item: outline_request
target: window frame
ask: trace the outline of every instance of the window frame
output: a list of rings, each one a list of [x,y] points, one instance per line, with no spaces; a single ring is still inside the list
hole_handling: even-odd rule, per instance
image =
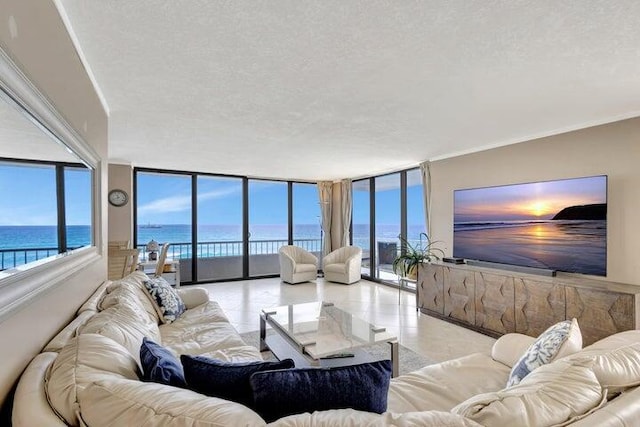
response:
[[[138,247],[138,173],[148,173],[189,176],[192,181],[192,203],[191,208],[192,212],[191,245],[197,245],[197,180],[198,176],[242,179],[243,187],[243,222],[242,226],[243,232],[243,271],[241,277],[218,279],[197,280],[198,267],[197,262],[197,257],[191,257],[192,276],[190,281],[182,281],[183,285],[224,282],[277,277],[279,274],[257,275],[249,275],[249,240],[248,236],[249,228],[249,181],[256,181],[282,182],[287,184],[287,213],[288,243],[292,245],[293,239],[293,184],[309,184],[317,186],[317,182],[257,177],[194,171],[186,171],[141,167],[134,167],[133,172],[133,246]]]
[[[66,252],[5,271],[7,276],[0,278],[0,323],[13,313],[40,295],[64,283],[67,278],[84,269],[89,265],[103,259],[103,242],[101,194],[102,190],[101,179],[102,173],[100,156],[95,151],[62,116],[42,93],[38,90],[5,52],[0,47],[0,98],[18,109],[26,119],[30,121],[56,142],[76,155],[85,166],[92,170],[91,218],[92,244],[75,250]]]
[[[365,177],[352,180],[352,185],[356,182],[369,181],[369,206],[370,216],[369,220],[370,226],[369,234],[370,246],[370,257],[371,261],[369,275],[361,275],[367,280],[397,288],[401,286],[398,283],[381,279],[375,276],[375,261],[377,254],[377,249],[375,244],[376,194],[375,182],[377,177],[378,178],[395,174],[400,174],[400,224],[401,236],[406,239],[408,232],[408,228],[407,177],[409,171],[419,170],[418,166],[397,171],[389,172],[384,174]],[[352,213],[350,231],[350,244],[353,245],[353,210]],[[403,244],[400,248],[402,254],[405,252],[406,248]],[[415,291],[409,288],[409,291]]]

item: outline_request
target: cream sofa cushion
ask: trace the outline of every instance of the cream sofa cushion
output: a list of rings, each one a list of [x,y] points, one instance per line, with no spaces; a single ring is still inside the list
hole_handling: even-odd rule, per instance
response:
[[[482,394],[472,397],[454,408],[451,412],[467,417],[485,426],[526,426],[530,427],[560,425],[576,420],[598,407],[605,401],[606,393],[604,395],[589,361],[577,361],[564,359],[539,367],[521,381],[518,385],[495,392]]]
[[[42,351],[45,352],[58,352],[69,343],[71,339],[77,336],[78,331],[88,320],[94,316],[97,312],[92,310],[86,310],[79,313],[77,317],[75,318],[56,335],[45,347]]]
[[[121,288],[127,289],[136,294],[141,305],[155,323],[158,324],[160,320],[156,310],[155,302],[146,289],[143,282],[149,278],[144,272],[137,271],[119,280],[112,282],[106,289],[106,294],[111,294]],[[107,308],[108,304],[103,301],[101,305],[102,309]]]
[[[448,411],[460,403],[477,394],[500,390],[504,387],[509,373],[509,367],[494,360],[488,355],[477,353],[471,355],[437,364],[427,366],[419,370],[391,379],[388,395],[388,411],[398,413],[433,410],[440,411]]]
[[[169,426],[173,427],[238,426],[266,426],[264,420],[250,409],[240,404],[221,399],[209,397],[188,390],[152,383],[115,378],[104,378],[97,381],[78,392],[83,421],[90,426],[131,426],[160,427]]]
[[[139,362],[139,350],[142,343],[142,339],[146,336],[154,342],[161,343],[160,335],[158,325],[152,322],[146,314],[133,304],[122,303],[115,306],[110,307],[98,313],[89,320],[84,326],[79,329],[79,334],[93,333],[102,335],[112,339],[129,350],[130,354]]]
[[[604,339],[586,348],[571,357],[571,359],[580,360],[586,359],[593,361],[593,370],[601,386],[609,392],[609,397],[632,387],[640,385],[640,331],[628,331]]]
[[[184,324],[179,321],[170,324],[160,325],[161,343],[176,354],[203,355],[220,358],[227,361],[260,361],[262,358],[258,349],[246,345],[232,325],[227,322],[210,322],[202,321],[198,323],[190,323]]]
[[[202,355],[231,362],[258,361],[262,360],[259,350],[251,346],[247,346],[230,323],[217,302],[209,301],[188,310],[173,323],[159,326],[162,344],[177,354]]]
[[[377,414],[349,409],[339,409],[294,415],[285,417],[268,424],[269,427],[357,427],[361,426],[376,427],[483,427],[475,422],[458,415],[447,412],[432,411],[412,412],[401,414],[395,414],[388,412],[381,414]]]
[[[65,347],[61,350],[58,356],[51,366],[46,384],[47,397],[55,411],[71,426],[78,426],[80,409],[78,398],[79,391],[96,379],[106,376],[138,380],[138,366],[135,359],[129,354],[128,350],[112,340],[103,336],[94,334],[84,334],[75,338]]]

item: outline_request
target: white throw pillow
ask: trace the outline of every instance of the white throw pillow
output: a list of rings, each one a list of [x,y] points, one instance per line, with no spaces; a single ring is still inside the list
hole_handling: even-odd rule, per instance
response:
[[[532,371],[541,366],[549,363],[556,359],[569,355],[581,350],[582,346],[582,337],[576,318],[560,322],[550,327],[539,336],[513,367],[509,376],[507,387],[516,385]]]

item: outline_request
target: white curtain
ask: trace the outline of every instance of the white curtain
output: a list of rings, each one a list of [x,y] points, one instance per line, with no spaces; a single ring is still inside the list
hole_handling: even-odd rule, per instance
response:
[[[352,212],[352,179],[346,179],[341,181],[341,202],[342,232],[342,240],[341,245],[342,247],[350,245],[350,228]]]
[[[431,182],[430,161],[426,161],[420,164],[420,168],[422,179],[423,188],[424,196],[424,203],[425,225],[427,235],[431,240],[431,226],[430,222],[431,216]]]
[[[331,252],[331,231],[332,209],[332,193],[333,183],[330,181],[318,182],[319,202],[321,210],[321,217],[322,221],[321,225],[323,233],[323,256],[325,256]]]

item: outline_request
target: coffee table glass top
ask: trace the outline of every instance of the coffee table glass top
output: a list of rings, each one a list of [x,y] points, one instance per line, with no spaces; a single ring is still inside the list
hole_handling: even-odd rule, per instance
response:
[[[382,342],[388,342],[396,340],[396,336],[389,332],[384,328],[379,328],[327,302],[315,302],[311,303],[298,304],[266,309],[261,310],[269,324],[283,333],[299,347],[301,351],[316,359],[342,352],[349,352],[350,349]]]

